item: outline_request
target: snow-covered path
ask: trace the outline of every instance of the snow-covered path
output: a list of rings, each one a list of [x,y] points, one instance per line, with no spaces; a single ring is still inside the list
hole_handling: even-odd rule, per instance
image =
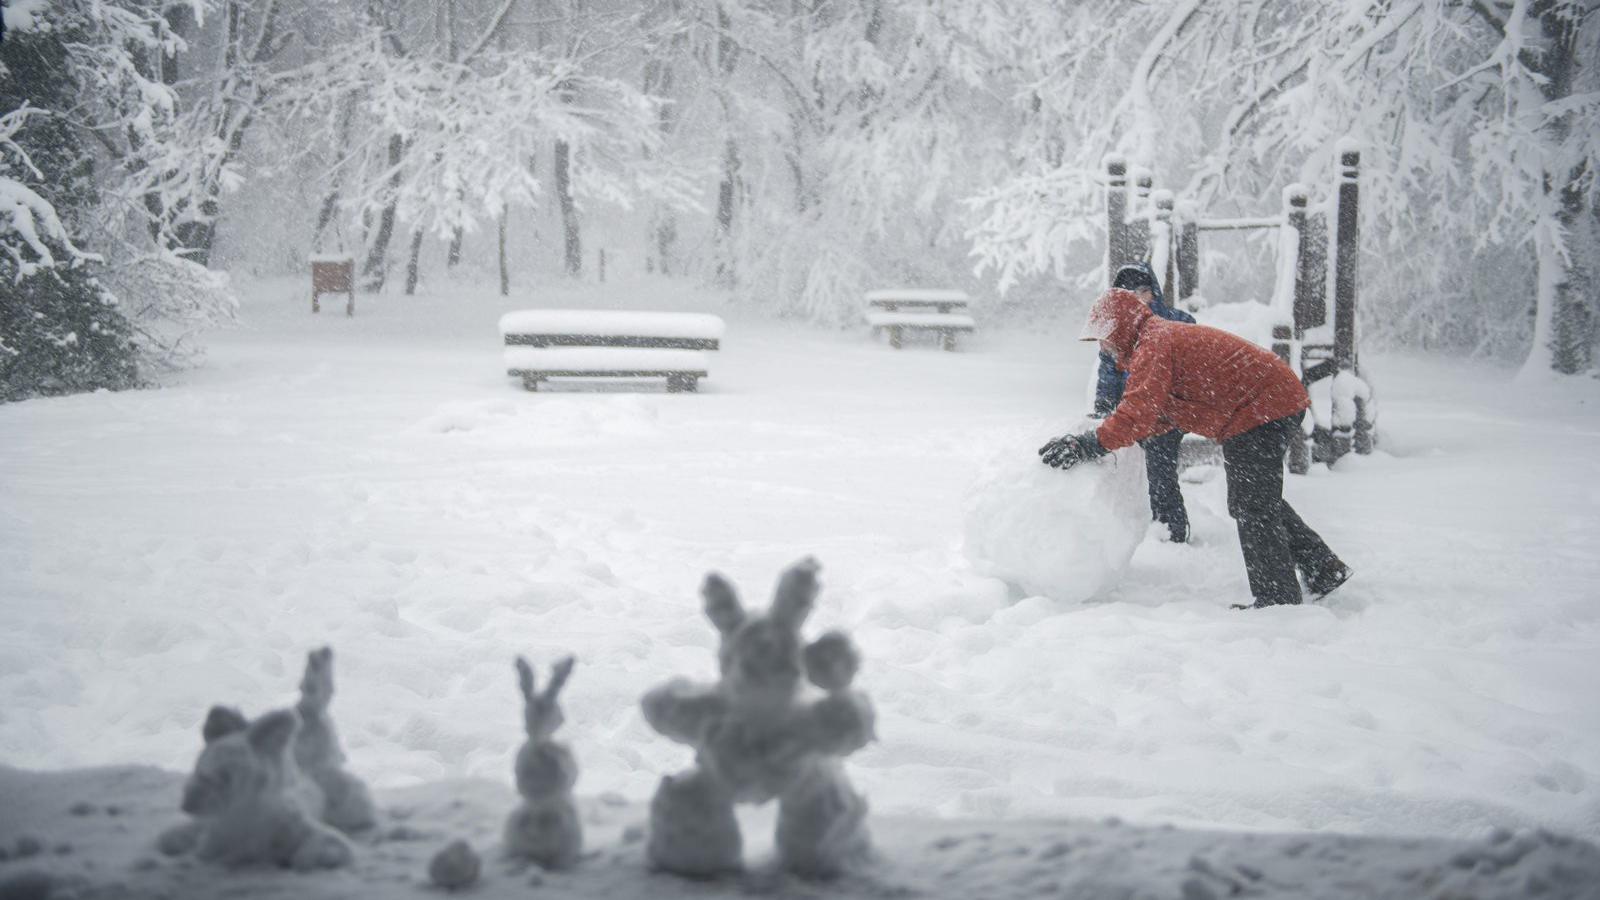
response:
[[[1084,605],[1021,597],[973,571],[960,552],[963,502],[982,463],[1004,447],[1031,455],[1040,435],[1081,413],[1089,350],[1060,334],[989,333],[960,355],[873,345],[860,336],[787,327],[724,310],[729,332],[703,393],[524,393],[500,373],[495,319],[512,304],[473,293],[364,303],[354,320],[306,314],[298,283],[251,285],[241,328],[215,338],[210,364],[165,390],[0,405],[0,762],[44,769],[130,761],[186,768],[207,706],[229,701],[253,713],[292,700],[306,649],[329,642],[338,652],[336,715],[353,768],[381,786],[474,775],[508,782],[521,716],[510,659],[578,652],[565,732],[584,768],[578,791],[642,800],[688,753],[649,732],[636,709],[641,692],[672,674],[711,675],[713,632],[699,613],[698,579],[714,567],[763,600],[781,566],[809,553],[823,561],[825,589],[812,627],[848,626],[868,658],[861,682],[879,704],[881,742],[851,759],[856,779],[882,813],[976,816],[1104,816],[1240,827],[1483,836],[1491,825],[1541,825],[1600,839],[1600,486],[1585,476],[1600,428],[1600,390],[1590,381],[1529,397],[1495,369],[1379,357],[1370,364],[1382,397],[1385,452],[1289,482],[1289,498],[1359,573],[1329,604],[1240,614],[1227,608],[1248,594],[1219,478],[1185,486],[1198,537],[1194,547],[1146,541],[1121,587]],[[708,297],[651,282],[624,288],[545,291],[538,304],[708,309]]]

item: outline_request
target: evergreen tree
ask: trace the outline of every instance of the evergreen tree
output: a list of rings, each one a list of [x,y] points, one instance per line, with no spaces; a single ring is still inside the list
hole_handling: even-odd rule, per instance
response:
[[[103,388],[124,389],[138,384],[137,347],[130,323],[114,297],[97,281],[98,258],[79,249],[73,236],[81,235],[97,201],[91,158],[70,124],[52,112],[72,108],[78,89],[70,75],[63,46],[69,35],[55,32],[9,30],[0,49],[0,175],[0,402]]]

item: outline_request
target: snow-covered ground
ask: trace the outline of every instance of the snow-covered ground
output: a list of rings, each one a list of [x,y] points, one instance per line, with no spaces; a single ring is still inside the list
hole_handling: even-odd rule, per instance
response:
[[[1495,828],[1540,828],[1600,840],[1600,486],[1588,474],[1600,429],[1600,389],[1592,380],[1517,388],[1508,371],[1379,355],[1366,361],[1381,398],[1383,451],[1289,479],[1287,495],[1358,577],[1323,605],[1232,612],[1248,598],[1216,468],[1190,469],[1192,546],[1149,537],[1120,584],[1083,603],[1024,596],[975,570],[960,546],[970,489],[997,452],[1032,455],[1040,439],[1083,413],[1090,347],[1074,342],[1075,315],[1055,329],[985,330],[953,354],[759,319],[710,295],[663,282],[544,288],[511,302],[481,290],[359,300],[356,318],[311,314],[299,281],[247,284],[240,327],[213,338],[209,364],[165,389],[0,405],[0,761],[27,770],[135,763],[186,771],[208,706],[223,701],[253,714],[293,702],[306,650],[330,643],[339,655],[334,712],[352,768],[390,800],[504,786],[505,804],[475,828],[490,836],[511,805],[511,757],[522,737],[513,655],[546,668],[559,654],[580,662],[562,698],[590,809],[636,810],[688,752],[651,732],[637,698],[673,674],[712,677],[714,637],[696,588],[705,570],[725,572],[755,601],[787,563],[813,553],[823,564],[823,593],[809,631],[843,626],[867,660],[857,684],[875,698],[880,741],[850,759],[852,776],[886,822],[1116,817],[1152,825],[1488,840]],[[584,307],[713,311],[728,321],[700,395],[600,390],[528,394],[502,371],[496,321],[509,308]],[[0,780],[12,810],[37,810],[43,780],[16,772]],[[8,811],[0,798],[0,847],[45,824]]]

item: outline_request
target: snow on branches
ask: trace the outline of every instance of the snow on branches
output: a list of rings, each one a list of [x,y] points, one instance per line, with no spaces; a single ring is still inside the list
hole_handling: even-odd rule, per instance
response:
[[[39,110],[25,106],[0,116],[0,252],[10,259],[17,281],[28,277],[42,268],[53,268],[59,262],[49,246],[53,244],[68,255],[61,263],[99,258],[76,247],[53,206],[25,183],[22,179],[42,180],[43,176],[33,165],[25,151],[13,139],[29,116],[38,114]]]
[[[1133,5],[1107,0],[1023,10],[1021,0],[997,0],[1028,24],[986,39],[1017,62],[997,88],[1074,138],[1065,147],[1027,141],[1015,176],[979,198],[987,217],[974,236],[981,265],[999,272],[1003,282],[1090,256],[1099,230],[1050,226],[1057,215],[1073,215],[1087,204],[1085,178],[1107,152],[1121,152],[1211,214],[1258,214],[1286,183],[1329,184],[1330,149],[1343,137],[1363,145],[1363,233],[1391,307],[1366,306],[1376,333],[1405,338],[1440,330],[1426,322],[1444,316],[1464,322],[1467,340],[1499,347],[1527,339],[1526,303],[1537,295],[1540,329],[1530,363],[1583,366],[1584,323],[1600,316],[1578,288],[1600,270],[1595,209],[1600,196],[1600,81],[1580,50],[1600,42],[1600,4],[1592,0],[1435,2],[1431,0],[1300,0],[1222,4],[1169,0]],[[1475,259],[1489,248],[1524,251],[1525,295],[1477,294],[1472,275]],[[1559,363],[1560,346],[1574,350],[1567,364]],[[1463,310],[1462,293],[1483,308]],[[1530,275],[1554,266],[1549,278]]]
[[[342,185],[341,205],[352,222],[394,203],[398,217],[418,229],[446,236],[456,229],[473,230],[482,219],[498,215],[505,206],[538,206],[545,190],[534,163],[554,140],[570,147],[575,194],[628,207],[644,196],[689,197],[688,183],[678,174],[645,164],[645,158],[660,147],[657,102],[623,81],[582,72],[575,61],[527,52],[483,52],[467,63],[393,54],[375,28],[347,50],[295,73],[278,105],[288,122],[306,129],[336,157],[329,180]],[[352,101],[356,119],[350,148],[339,146]],[[397,158],[387,147],[387,138],[397,138],[404,149]]]

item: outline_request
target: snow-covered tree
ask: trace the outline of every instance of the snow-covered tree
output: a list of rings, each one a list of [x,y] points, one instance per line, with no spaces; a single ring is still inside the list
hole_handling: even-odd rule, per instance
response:
[[[1461,328],[1454,341],[1503,346],[1511,340],[1533,341],[1527,368],[1578,371],[1593,364],[1596,170],[1600,157],[1600,98],[1593,47],[1600,46],[1595,0],[1363,0],[1211,4],[1198,0],[1166,0],[1138,5],[1107,1],[1060,7],[996,0],[1015,28],[987,31],[986,47],[1017,62],[1013,103],[1034,103],[1075,140],[1064,155],[1038,141],[1017,177],[981,198],[986,220],[974,235],[981,258],[1007,279],[1059,263],[1075,244],[1096,239],[1100,157],[1112,150],[1153,168],[1184,197],[1215,213],[1259,212],[1287,182],[1327,183],[1331,149],[1342,136],[1362,143],[1364,236],[1382,284],[1368,283],[1367,321],[1398,337],[1414,337],[1446,320]],[[1469,306],[1454,273],[1471,271],[1473,256],[1521,248],[1531,275],[1516,293],[1479,294]],[[1522,312],[1537,308],[1531,336]]]
[[[354,232],[369,224],[365,270],[369,287],[381,286],[388,235],[400,222],[418,239],[426,231],[448,239],[500,218],[507,208],[542,206],[547,189],[533,163],[562,149],[557,185],[573,242],[572,204],[588,199],[628,206],[637,198],[683,195],[682,179],[650,162],[652,150],[660,147],[656,104],[637,87],[594,70],[595,49],[578,41],[551,56],[506,39],[506,16],[515,4],[501,0],[486,19],[453,15],[444,50],[432,45],[433,32],[411,33],[395,11],[356,24],[321,56],[280,81],[282,98],[275,106],[294,135],[305,137],[332,162],[326,215],[342,214]]]
[[[5,11],[12,57],[2,89],[32,92],[37,112],[17,135],[17,146],[36,162],[64,151],[79,155],[70,173],[45,162],[38,167],[47,174],[41,189],[62,216],[77,246],[93,248],[94,289],[103,297],[117,296],[125,328],[131,329],[139,366],[148,373],[192,359],[194,333],[231,317],[234,301],[223,278],[187,256],[184,233],[207,219],[204,171],[215,173],[210,184],[226,182],[225,149],[206,132],[185,126],[180,91],[191,36],[211,8],[207,0],[165,3],[148,0],[65,1],[11,5]],[[88,264],[81,261],[65,268],[56,265],[57,278]],[[48,97],[29,86],[48,83]],[[28,46],[44,49],[22,55]]]
[[[893,281],[949,282],[964,275],[963,211],[955,202],[1004,163],[1004,133],[985,109],[986,58],[977,55],[941,12],[941,4],[708,1],[678,4],[675,37],[695,65],[676,69],[674,145],[699,156],[699,170],[716,172],[707,189],[712,216],[700,268],[758,302],[811,319],[841,321],[857,316],[861,289]]]
[[[0,358],[0,402],[42,395],[132,387],[138,382],[137,351],[128,320],[116,300],[98,279],[101,259],[79,247],[83,217],[92,213],[97,200],[90,157],[67,122],[45,111],[70,105],[73,86],[59,39],[73,34],[20,28],[21,22],[11,22],[10,33],[0,48],[0,111],[0,173]]]

